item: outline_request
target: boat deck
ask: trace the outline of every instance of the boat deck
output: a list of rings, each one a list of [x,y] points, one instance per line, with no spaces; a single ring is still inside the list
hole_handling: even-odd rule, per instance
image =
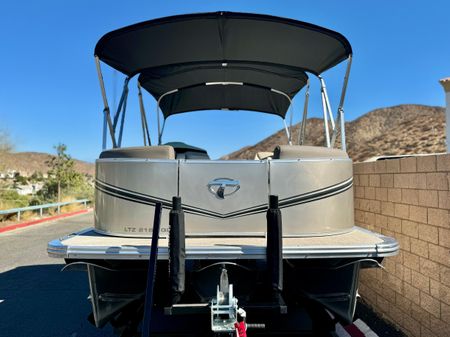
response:
[[[283,238],[283,255],[285,259],[345,258],[383,257],[396,255],[400,247],[396,240],[355,226],[351,231],[341,234],[324,236]],[[109,236],[97,233],[92,227],[84,230],[50,242],[47,249],[49,256],[60,258],[77,259],[139,260],[149,258],[151,238],[130,238]],[[266,252],[266,239],[262,237],[186,237],[186,259],[264,259]],[[168,259],[168,238],[160,238],[158,252],[158,259]]]

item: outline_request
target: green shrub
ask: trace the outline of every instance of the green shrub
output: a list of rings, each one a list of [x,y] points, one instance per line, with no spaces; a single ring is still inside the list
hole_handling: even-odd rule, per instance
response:
[[[0,191],[0,209],[7,209],[14,208],[27,207],[29,203],[29,200],[27,196],[20,195],[14,190],[2,190],[4,191]]]

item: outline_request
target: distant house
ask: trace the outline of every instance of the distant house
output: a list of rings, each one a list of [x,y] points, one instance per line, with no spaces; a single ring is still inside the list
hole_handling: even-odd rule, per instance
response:
[[[32,186],[30,185],[26,185],[22,186],[18,186],[15,188],[16,192],[20,195],[30,195],[34,193],[34,190]]]
[[[16,170],[8,170],[6,173],[6,178],[9,179],[14,179],[15,176],[17,172]]]
[[[16,187],[16,192],[20,195],[30,195],[34,194],[40,190],[42,189],[43,185],[42,183],[36,183],[38,184],[25,185],[21,185]]]

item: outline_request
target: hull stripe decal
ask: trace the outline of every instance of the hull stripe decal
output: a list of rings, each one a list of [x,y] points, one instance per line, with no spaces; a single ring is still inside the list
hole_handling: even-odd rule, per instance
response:
[[[353,178],[349,178],[343,182],[321,189],[290,197],[279,200],[279,205],[280,209],[299,205],[331,197],[346,191],[353,186]],[[97,190],[108,195],[132,202],[154,206],[157,202],[161,202],[164,209],[171,209],[171,201],[169,200],[129,190],[105,183],[96,179],[95,186]],[[183,209],[185,213],[214,218],[226,219],[242,217],[266,212],[268,204],[263,204],[224,214],[184,204]]]

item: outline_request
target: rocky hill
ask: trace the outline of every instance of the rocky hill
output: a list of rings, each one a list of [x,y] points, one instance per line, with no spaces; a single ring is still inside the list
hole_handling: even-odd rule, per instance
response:
[[[49,168],[46,163],[53,156],[47,153],[31,152],[12,152],[2,154],[1,159],[0,157],[2,170],[14,170],[19,172],[23,176],[29,176],[35,172],[39,172],[46,174]],[[75,159],[75,170],[81,173],[94,176],[95,170],[95,164],[86,162]]]
[[[363,161],[375,156],[386,155],[433,153],[445,152],[445,109],[441,107],[408,104],[378,109],[369,112],[355,120],[346,123],[347,141],[347,150],[351,158],[356,162]],[[253,159],[257,151],[272,151],[276,145],[287,143],[286,132],[282,129],[252,146],[248,146],[223,157],[223,159]],[[311,118],[307,120],[306,145],[324,145],[323,126],[323,120],[316,118]],[[298,135],[299,123],[293,129],[293,140],[297,139]]]

